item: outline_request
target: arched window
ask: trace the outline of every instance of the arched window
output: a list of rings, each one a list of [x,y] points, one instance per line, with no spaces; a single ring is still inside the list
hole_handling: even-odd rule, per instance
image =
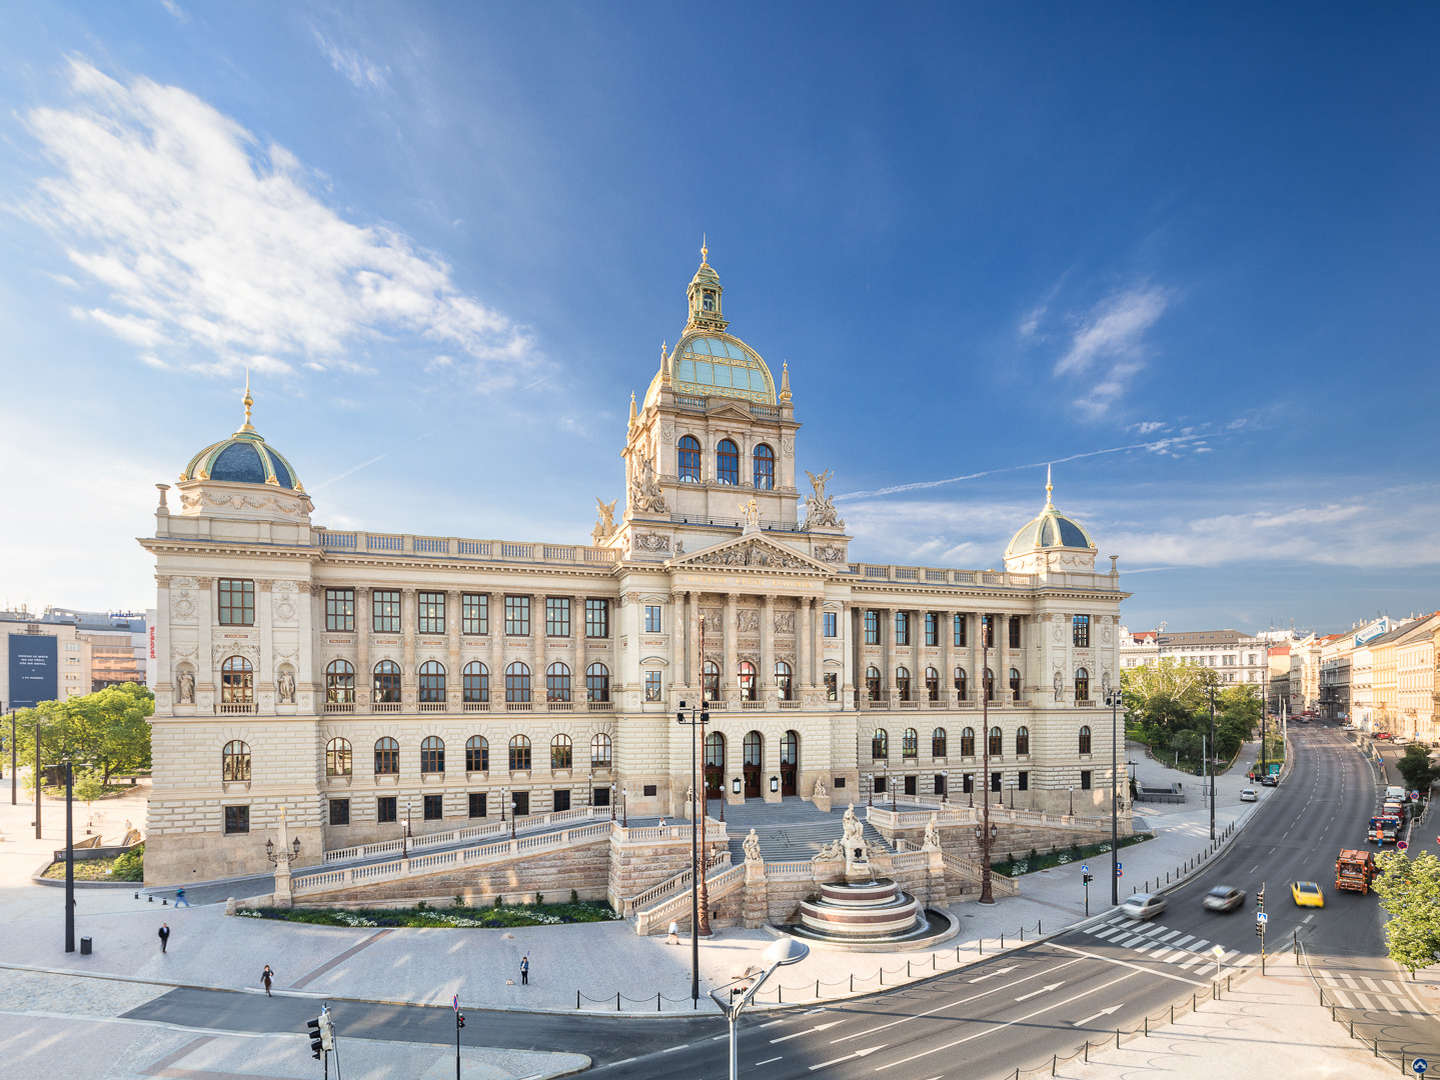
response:
[[[1028,755],[1030,751],[1030,734],[1027,726],[1022,726],[1017,729],[1015,740],[1015,751],[1017,755],[1024,756]]]
[[[962,730],[961,741],[961,753],[962,757],[973,757],[975,754],[975,730],[971,727],[966,727]]]
[[[992,726],[989,731],[988,746],[988,753],[992,756],[997,756],[1001,755],[1003,751],[1002,733],[1000,726]]]
[[[326,752],[326,775],[330,777],[347,777],[352,775],[352,751],[350,742],[345,738],[333,738],[327,743]]]
[[[984,692],[987,701],[994,701],[994,676],[992,670],[987,667],[984,671]]]
[[[719,732],[710,732],[705,739],[705,759],[704,763],[707,768],[724,769],[726,757],[726,743],[724,735]]]
[[[715,701],[720,699],[720,684],[721,674],[718,664],[713,661],[705,661],[702,668],[703,699],[707,701]]]
[[[514,735],[509,742],[509,770],[514,771],[528,771],[531,767],[531,743],[526,735]]]
[[[775,458],[773,450],[766,444],[761,443],[755,447],[752,455],[753,459],[754,488],[771,491],[774,487],[774,472]]]
[[[488,741],[484,736],[475,735],[468,738],[466,744],[466,772],[485,772],[489,770],[488,751]]]
[[[943,758],[947,757],[948,739],[946,728],[938,727],[932,731],[932,756],[936,758]]]
[[[1088,725],[1080,727],[1078,739],[1078,753],[1082,755],[1089,755],[1092,751],[1092,736],[1091,729]]]
[[[602,732],[594,735],[591,742],[591,768],[610,768],[612,764],[612,741],[610,735]]]
[[[546,677],[546,689],[547,701],[556,702],[569,702],[571,698],[571,672],[568,666],[562,662],[555,662],[548,667]]]
[[[739,471],[738,466],[739,456],[737,444],[728,439],[722,439],[717,446],[717,482],[732,485],[739,485]]]
[[[234,740],[225,744],[222,751],[222,782],[248,782],[251,778],[251,753],[248,744],[242,741]]]
[[[868,700],[874,702],[880,700],[881,690],[881,679],[879,669],[872,665],[866,668],[866,687]]]
[[[440,662],[432,660],[422,664],[419,669],[419,701],[429,703],[444,702],[446,674],[444,666]]]
[[[932,702],[940,700],[940,690],[939,673],[934,667],[927,667],[925,671],[925,679],[927,699]]]
[[[221,663],[221,701],[225,704],[249,704],[253,702],[253,671],[251,663],[245,658],[240,656],[230,656]]]
[[[743,765],[754,767],[763,767],[763,737],[760,732],[752,730],[745,735],[742,745]]]
[[[792,699],[792,668],[786,661],[776,661],[774,673],[780,699],[788,701]]]
[[[879,760],[888,759],[888,734],[885,728],[876,728],[872,737],[872,758]]]
[[[1076,670],[1074,683],[1075,697],[1076,701],[1085,701],[1089,699],[1089,676],[1087,668],[1081,667]]]
[[[342,704],[353,704],[355,700],[355,681],[354,668],[346,659],[335,659],[327,666],[325,672],[326,698],[327,703]]]
[[[912,728],[906,728],[903,733],[902,742],[902,758],[918,758],[918,733],[916,729]]]
[[[1019,701],[1021,698],[1021,676],[1019,670],[1012,667],[1009,671],[1009,687],[1013,701]]]
[[[681,437],[678,444],[678,479],[687,482],[699,482],[701,478],[701,447],[699,442],[694,436],[686,435]]]
[[[738,682],[740,690],[741,700],[753,701],[756,699],[756,674],[754,665],[748,661],[741,661],[738,666]]]
[[[954,671],[954,684],[957,694],[957,700],[962,701],[967,700],[967,673],[963,667],[957,666]]]
[[[421,770],[422,774],[438,773],[444,773],[444,741],[436,736],[430,736],[422,740],[420,752]]]
[[[596,662],[589,665],[586,671],[586,680],[587,700],[594,702],[606,702],[610,701],[609,690],[609,682],[610,676],[608,668],[604,663]]]
[[[373,670],[373,700],[377,703],[398,703],[401,699],[401,675],[399,665],[390,660],[382,660],[376,664]]]
[[[489,674],[486,665],[479,661],[472,661],[464,666],[462,674],[463,701],[468,702],[489,702]]]
[[[386,736],[377,740],[374,746],[374,771],[376,775],[393,775],[399,773],[399,744],[394,738]]]
[[[551,770],[571,769],[573,764],[573,748],[571,739],[567,735],[559,734],[552,738],[551,747]]]
[[[798,733],[793,730],[788,730],[782,735],[780,753],[780,766],[795,766],[798,762],[798,748],[799,738]]]
[[[529,702],[531,698],[531,684],[530,670],[526,664],[520,661],[516,661],[507,666],[505,675],[506,687],[506,702]]]
[[[910,701],[911,677],[908,668],[901,666],[896,669],[896,688],[898,699],[902,701]]]

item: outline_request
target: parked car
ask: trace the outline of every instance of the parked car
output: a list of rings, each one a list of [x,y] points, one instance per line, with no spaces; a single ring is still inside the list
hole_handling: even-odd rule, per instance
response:
[[[1166,908],[1166,900],[1164,896],[1154,893],[1138,893],[1130,896],[1120,905],[1120,909],[1123,914],[1135,919],[1149,919],[1163,912]]]
[[[1241,791],[1239,796],[1240,801],[1253,802],[1258,801],[1258,794],[1255,789],[1247,787]]]
[[[1260,781],[1263,786],[1270,787],[1278,787],[1279,782],[1279,778],[1278,774],[1265,774]]]
[[[1207,910],[1222,912],[1227,912],[1243,906],[1246,896],[1245,892],[1235,887],[1220,885],[1213,888],[1206,893],[1202,901],[1203,907]]]
[[[1306,881],[1297,881],[1292,883],[1291,888],[1292,898],[1297,907],[1318,907],[1322,909],[1325,905],[1324,895],[1318,883]]]
[[[1395,737],[1389,732],[1382,731],[1373,733],[1373,738],[1376,740],[1391,740]]]

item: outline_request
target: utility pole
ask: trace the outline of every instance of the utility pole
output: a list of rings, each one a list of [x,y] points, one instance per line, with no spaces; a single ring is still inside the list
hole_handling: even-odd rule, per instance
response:
[[[680,700],[676,723],[682,726],[690,726],[692,733],[692,762],[690,796],[692,855],[692,869],[691,906],[692,910],[691,944],[692,962],[691,985],[692,1006],[698,1009],[699,988],[698,967],[698,944],[701,934],[709,935],[708,912],[701,898],[705,885],[705,852],[698,846],[702,819],[697,820],[697,804],[699,814],[704,814],[703,799],[698,798],[697,782],[699,733],[709,721],[708,709],[703,701],[697,709]]]
[[[1111,863],[1112,905],[1119,905],[1119,876],[1120,866],[1118,858],[1118,710],[1123,698],[1122,690],[1116,686],[1107,695],[1107,703],[1112,707],[1112,781],[1111,816],[1112,820]]]
[[[11,735],[11,755],[12,805],[18,805],[18,774],[16,720],[13,702],[10,707]]]
[[[1214,689],[1212,685],[1209,696],[1209,735],[1207,755],[1207,765],[1209,776],[1209,837],[1212,842],[1216,839],[1215,824],[1215,787],[1214,764],[1210,759],[1215,755],[1215,698]]]
[[[34,763],[35,811],[34,827],[36,840],[41,839],[41,828],[42,810],[41,806],[42,782],[40,763],[41,748],[40,743],[40,724],[37,718],[34,727],[35,744]]]
[[[983,795],[982,800],[982,818],[980,844],[982,857],[981,894],[978,903],[989,905],[994,904],[991,876],[990,792],[988,702],[991,690],[992,681],[988,676],[988,652],[989,644],[985,616],[981,616],[979,630],[982,642],[982,668],[981,673],[982,695],[982,737],[983,741],[982,768]]]
[[[65,883],[65,952],[70,953],[75,951],[75,917],[73,837],[73,764],[67,757],[66,766],[66,860]]]

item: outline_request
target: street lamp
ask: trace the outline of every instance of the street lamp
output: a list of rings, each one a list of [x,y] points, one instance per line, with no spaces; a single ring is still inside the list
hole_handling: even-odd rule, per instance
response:
[[[866,786],[867,800],[867,807],[873,807],[873,774],[867,773],[863,775],[863,779]]]
[[[762,958],[767,968],[747,987],[741,979],[727,987],[710,991],[710,996],[726,1015],[729,1029],[729,1080],[738,1080],[738,1037],[737,1024],[741,1015],[770,976],[780,967],[798,963],[808,955],[809,946],[793,938],[786,937],[775,940],[765,950]],[[723,997],[720,990],[726,991]]]
[[[1212,842],[1216,839],[1215,824],[1215,689],[1213,684],[1209,688],[1209,730],[1208,753],[1210,759],[1207,763],[1209,778],[1209,838]]]
[[[74,879],[73,812],[73,765],[67,753],[66,766],[66,858],[65,881],[65,952],[75,952]]]
[[[948,769],[944,769],[941,774],[942,778],[942,808],[948,801]]]
[[[1072,785],[1068,790],[1069,802],[1069,811],[1068,809],[1069,816],[1073,817],[1074,813],[1073,804],[1073,793],[1074,789]]]
[[[267,858],[272,866],[278,865],[282,860],[288,863],[299,856],[301,848],[301,839],[296,836],[288,847],[289,855],[284,854],[287,849],[277,849],[272,839],[267,838],[265,846]]]
[[[621,807],[622,819],[622,827],[628,828],[628,787],[621,788],[622,803]]]
[[[610,800],[610,820],[614,823],[616,816],[616,784],[612,781],[609,786]]]
[[[1111,883],[1112,887],[1112,905],[1119,905],[1118,816],[1118,712],[1123,696],[1121,689],[1117,687],[1106,693],[1106,704],[1112,708],[1112,795],[1111,803],[1112,831],[1111,851],[1112,861]]]
[[[710,936],[708,905],[707,854],[704,838],[705,800],[701,796],[698,751],[699,733],[709,722],[708,706],[703,699],[699,707],[689,706],[681,699],[676,722],[682,726],[690,726],[692,733],[692,770],[689,796],[691,824],[692,858],[691,912],[692,916],[691,941],[692,967],[691,992],[693,1007],[698,1008],[699,987],[698,966],[698,942],[701,935]]]
[[[991,842],[994,838],[990,820],[990,792],[988,704],[990,692],[990,680],[985,677],[988,667],[988,653],[989,643],[983,619],[980,626],[982,650],[982,725],[983,753],[982,776],[983,791],[982,802],[982,830],[980,840],[982,864],[981,877],[981,892],[979,904],[994,905],[991,877]]]
[[[510,811],[511,837],[513,841],[516,836],[516,821],[518,806],[518,793],[511,789],[510,796]]]

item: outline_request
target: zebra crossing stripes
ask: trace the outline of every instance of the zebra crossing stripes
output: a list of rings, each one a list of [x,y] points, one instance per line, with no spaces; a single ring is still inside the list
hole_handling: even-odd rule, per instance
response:
[[[1373,1012],[1385,1012],[1397,1015],[1413,1014],[1418,1011],[1400,984],[1392,980],[1379,979],[1336,972],[1324,971],[1319,974],[1326,993],[1327,1003],[1333,1003],[1345,1008],[1358,1008]]]
[[[1122,915],[1116,915],[1083,930],[1087,934],[1117,947],[1127,949],[1149,960],[1172,965],[1181,970],[1190,970],[1215,961],[1211,942],[1155,922],[1139,922]],[[1239,956],[1239,950],[1227,948],[1221,957],[1221,963],[1229,963]]]

